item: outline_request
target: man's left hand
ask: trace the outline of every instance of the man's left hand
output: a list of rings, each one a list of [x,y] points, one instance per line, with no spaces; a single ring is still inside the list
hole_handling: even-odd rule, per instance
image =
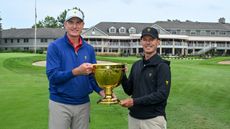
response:
[[[133,106],[134,103],[132,98],[126,98],[128,99],[121,100],[120,103],[121,106],[126,107],[128,108]]]

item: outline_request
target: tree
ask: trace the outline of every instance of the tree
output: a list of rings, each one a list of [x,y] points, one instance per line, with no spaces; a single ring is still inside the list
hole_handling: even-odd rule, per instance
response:
[[[37,28],[58,28],[59,27],[58,24],[57,20],[53,17],[49,16],[46,16],[44,20],[43,21],[39,21],[36,25],[37,25]],[[36,26],[34,25],[31,27],[33,28]]]
[[[60,13],[60,14],[57,18],[56,20],[54,17],[50,16],[46,16],[44,20],[40,21],[36,24],[37,26],[37,28],[62,28],[64,23],[67,11],[68,10],[64,10],[64,11]],[[72,9],[76,8],[74,9],[78,9],[79,8],[75,7]],[[31,27],[33,28],[36,26],[34,25]]]
[[[64,10],[57,18],[57,19],[59,26],[59,27],[63,27],[63,26],[65,19],[67,11],[68,10]]]
[[[44,26],[42,22],[43,21],[39,21],[36,25],[37,25],[37,28],[44,28]],[[33,25],[32,28],[35,28],[35,25]]]
[[[58,22],[57,21],[54,17],[48,16],[46,17],[45,18],[45,19],[43,23],[44,27],[47,28],[58,28]]]

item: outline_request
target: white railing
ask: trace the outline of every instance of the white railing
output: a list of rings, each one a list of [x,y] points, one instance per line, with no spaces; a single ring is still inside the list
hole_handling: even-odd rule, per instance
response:
[[[216,48],[218,46],[215,44],[211,44],[213,45],[210,45],[206,47],[205,47],[199,51],[195,53],[195,55],[199,55],[204,54],[209,51]]]

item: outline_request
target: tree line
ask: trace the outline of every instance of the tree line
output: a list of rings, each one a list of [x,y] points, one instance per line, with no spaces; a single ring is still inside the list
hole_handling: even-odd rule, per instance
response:
[[[59,16],[56,17],[58,18],[55,18],[51,16],[47,16],[43,19],[45,20],[41,20],[37,22],[36,27],[39,28],[62,28],[64,23],[67,11],[68,10],[63,10],[65,11],[61,12]],[[35,27],[35,23],[32,27],[33,28]],[[73,7],[76,8],[78,7]]]

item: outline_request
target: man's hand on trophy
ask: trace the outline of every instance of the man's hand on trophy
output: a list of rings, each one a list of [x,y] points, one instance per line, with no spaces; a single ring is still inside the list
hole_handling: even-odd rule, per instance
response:
[[[115,93],[112,93],[112,100],[117,100],[117,95],[116,97]]]
[[[76,75],[74,76],[79,75],[87,75],[91,74],[93,69],[93,65],[90,63],[84,63],[82,64],[78,67],[77,67],[72,70],[73,75]]]
[[[99,93],[102,98],[106,97],[105,96],[105,94],[104,90],[101,90]]]
[[[126,98],[128,99],[120,100],[120,105],[123,107],[128,107],[126,108],[132,107],[134,103],[133,104],[133,99],[131,98]]]
[[[106,97],[105,96],[105,94],[104,90],[101,90],[99,93],[102,98]],[[112,94],[112,100],[117,100],[117,96],[113,93]]]
[[[121,70],[125,73],[128,72],[128,68],[126,64],[125,66],[126,67]]]

